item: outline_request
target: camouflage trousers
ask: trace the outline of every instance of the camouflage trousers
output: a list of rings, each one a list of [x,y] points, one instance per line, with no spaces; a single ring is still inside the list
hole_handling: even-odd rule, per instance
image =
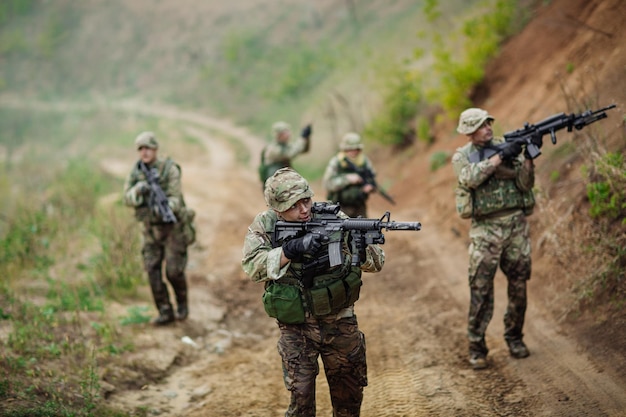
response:
[[[151,225],[143,222],[143,243],[142,252],[144,267],[147,272],[155,304],[159,312],[164,308],[171,308],[168,291],[166,286],[162,279],[163,262],[165,265],[165,275],[173,288],[178,306],[187,304],[187,286],[185,272],[187,261],[187,247],[182,229],[183,224],[179,222],[174,224],[165,224]]]
[[[470,353],[479,353],[488,354],[484,339],[486,330],[493,315],[494,305],[494,277],[499,266],[507,279],[508,285],[507,291],[508,302],[504,318],[505,340],[517,340],[523,337],[523,328],[527,303],[526,285],[531,276],[531,250],[528,223],[521,211],[504,217],[472,221],[470,232],[469,265],[470,304],[468,322],[468,337],[470,344]]]
[[[283,375],[285,386],[291,393],[291,401],[284,417],[312,417],[316,416],[315,381],[319,372],[318,357],[321,356],[329,387],[334,417],[359,417],[363,397],[363,387],[367,385],[367,374],[365,337],[358,327],[356,316],[329,321],[307,317],[306,323],[293,325],[278,323],[281,334],[278,344],[278,350],[282,360]]]

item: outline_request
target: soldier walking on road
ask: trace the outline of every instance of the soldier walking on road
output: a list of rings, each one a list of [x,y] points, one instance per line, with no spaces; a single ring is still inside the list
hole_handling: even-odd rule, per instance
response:
[[[292,159],[300,154],[308,152],[310,145],[310,137],[312,133],[312,127],[309,123],[302,130],[299,138],[291,142],[291,128],[286,122],[278,121],[272,127],[273,141],[264,147],[261,153],[261,162],[259,168],[259,174],[262,184],[280,168],[292,166]]]
[[[183,320],[188,317],[188,302],[185,270],[187,263],[187,248],[195,239],[195,230],[193,226],[194,212],[186,207],[181,188],[181,167],[169,158],[161,159],[157,157],[158,143],[153,132],[143,132],[136,137],[135,145],[140,157],[125,181],[123,203],[135,209],[135,216],[142,226],[143,240],[142,252],[144,267],[147,272],[152,293],[159,315],[153,322],[156,325],[164,325],[172,322],[176,319]],[[162,278],[163,263],[166,276],[175,294],[177,309],[175,314],[170,299],[168,289]],[[158,199],[159,194],[165,199],[160,206]]]
[[[363,144],[359,134],[351,132],[344,135],[340,144],[340,151],[329,160],[323,179],[323,184],[327,191],[327,200],[341,204],[341,210],[351,217],[362,217],[367,218],[367,208],[366,204],[370,194],[376,191],[374,185],[367,183],[357,170],[369,172],[372,177],[376,175],[371,162],[363,152]]]
[[[474,370],[488,367],[486,359],[488,351],[485,341],[485,333],[493,314],[494,304],[494,277],[499,265],[508,280],[508,303],[504,317],[504,337],[513,358],[526,358],[530,353],[523,341],[523,328],[527,303],[527,283],[531,275],[531,251],[528,225],[526,216],[531,214],[535,203],[532,189],[535,181],[533,160],[529,157],[519,144],[513,144],[487,159],[474,163],[470,162],[469,154],[505,141],[501,138],[494,138],[491,125],[494,119],[486,110],[471,108],[461,113],[457,131],[468,136],[469,143],[457,150],[451,160],[458,179],[456,194],[457,212],[464,218],[471,218],[469,257],[469,270],[470,302],[468,326],[469,352],[469,361]]]
[[[367,384],[365,338],[359,329],[353,303],[359,298],[362,272],[379,272],[384,264],[384,252],[378,244],[366,245],[360,258],[362,263],[353,266],[349,233],[337,231],[328,238],[341,246],[341,262],[331,268],[329,261],[308,263],[316,265],[313,270],[304,264],[305,260],[328,259],[328,243],[318,233],[308,233],[301,237],[286,240],[282,245],[273,246],[272,235],[278,219],[289,222],[308,222],[320,215],[312,211],[313,192],[304,178],[291,168],[282,168],[267,180],[264,195],[269,209],[257,215],[249,228],[244,242],[242,267],[251,280],[265,283],[264,306],[269,316],[276,318],[280,332],[278,348],[282,361],[284,384],[291,394],[290,404],[285,414],[286,417],[314,417],[316,413],[315,388],[319,370],[318,359],[321,355],[328,384],[335,417],[359,417],[364,388]],[[344,213],[338,212],[340,218],[349,218]],[[316,311],[324,311],[324,315],[316,315]]]

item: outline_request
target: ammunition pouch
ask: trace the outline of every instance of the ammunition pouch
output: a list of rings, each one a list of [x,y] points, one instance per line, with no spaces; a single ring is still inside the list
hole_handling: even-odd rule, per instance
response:
[[[305,319],[305,311],[299,286],[293,284],[289,284],[277,282],[270,282],[266,287],[265,291],[262,297],[264,308],[266,312],[270,317],[275,318],[282,323],[291,324],[297,324],[304,323]]]
[[[456,209],[457,213],[460,217],[464,219],[471,218],[473,214],[473,193],[470,189],[459,184],[455,190],[455,195]]]
[[[362,283],[360,270],[354,268],[345,278],[332,281],[328,285],[307,291],[311,312],[315,317],[319,317],[336,314],[343,309],[355,303],[359,298]]]
[[[194,222],[195,216],[195,210],[185,207],[183,207],[180,212],[178,221],[182,222],[182,233],[184,237],[185,243],[188,246],[194,243],[196,239],[196,230]]]

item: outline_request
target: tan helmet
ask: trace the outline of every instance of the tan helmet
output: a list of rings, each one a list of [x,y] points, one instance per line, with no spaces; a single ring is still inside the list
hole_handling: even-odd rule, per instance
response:
[[[487,120],[495,120],[488,112],[482,109],[478,108],[469,108],[461,113],[459,120],[459,124],[456,131],[462,134],[470,135],[480,128],[483,123]]]
[[[301,175],[291,168],[287,167],[278,170],[270,177],[266,180],[264,190],[264,195],[266,203],[269,207],[279,212],[284,212],[301,199],[312,197],[314,194],[307,181]]]
[[[272,131],[274,135],[278,135],[278,134],[286,131],[290,131],[291,129],[290,125],[287,123],[282,121],[278,121],[272,125]]]
[[[146,131],[141,133],[136,137],[135,141],[136,149],[140,149],[141,147],[145,147],[153,149],[158,149],[158,143],[155,136],[153,132]]]
[[[363,145],[359,134],[352,132],[348,132],[350,133],[345,134],[342,139],[340,145],[340,150],[344,151],[346,150],[363,149]]]

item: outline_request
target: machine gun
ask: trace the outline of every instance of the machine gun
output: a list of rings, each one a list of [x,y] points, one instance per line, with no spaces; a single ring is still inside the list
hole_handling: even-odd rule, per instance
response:
[[[138,163],[138,167],[145,176],[146,180],[149,185],[150,189],[149,205],[152,210],[160,216],[165,223],[176,223],[177,219],[168,203],[167,197],[158,182],[158,173],[157,169],[149,170],[144,162],[140,160]]]
[[[353,218],[344,219],[337,216],[340,210],[340,205],[326,202],[316,202],[312,208],[312,212],[318,214],[313,220],[306,222],[297,222],[277,221],[272,236],[272,247],[279,247],[287,240],[300,237],[308,233],[320,233],[328,243],[328,250],[327,261],[331,267],[342,264],[342,238],[331,240],[331,235],[339,231],[351,234],[350,239],[353,266],[359,266],[364,260],[364,254],[366,246],[372,244],[384,244],[385,238],[382,230],[412,230],[417,231],[421,230],[421,222],[402,222],[390,221],[390,215],[388,211],[379,219]],[[305,264],[305,268],[310,267]]]
[[[569,133],[574,129],[579,130],[590,124],[607,117],[606,111],[616,107],[615,103],[595,111],[588,110],[579,114],[570,114],[560,113],[549,117],[535,124],[525,123],[523,128],[513,131],[504,134],[505,142],[500,144],[488,146],[480,150],[472,152],[469,157],[470,163],[476,163],[481,161],[501,152],[513,143],[518,143],[526,146],[526,154],[529,159],[536,159],[541,153],[540,149],[543,143],[542,137],[549,133],[553,144],[556,144],[557,141],[555,132],[566,127]]]
[[[381,188],[380,188],[375,179],[375,176],[371,169],[365,166],[361,168],[358,167],[351,161],[346,157],[344,157],[344,161],[348,166],[352,170],[358,174],[364,180],[364,184],[368,184],[372,185],[377,192],[384,198],[392,204],[395,205],[396,203],[392,197],[388,194]]]

